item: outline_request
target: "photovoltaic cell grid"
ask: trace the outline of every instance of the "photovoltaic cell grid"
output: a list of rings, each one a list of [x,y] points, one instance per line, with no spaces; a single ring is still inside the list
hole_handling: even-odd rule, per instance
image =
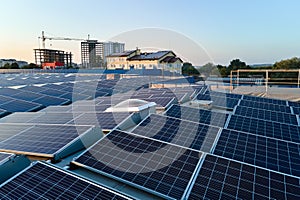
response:
[[[198,94],[196,98],[198,100],[205,100],[212,101],[212,105],[217,107],[228,108],[232,109],[238,104],[239,100],[240,99],[233,98],[229,98],[225,96],[227,95],[221,96],[213,96],[206,94]]]
[[[0,109],[5,110],[9,112],[26,112],[39,110],[40,109],[44,107],[40,104],[26,101],[15,99],[16,98],[7,97],[0,95]]]
[[[65,146],[86,131],[92,127],[88,126],[72,126],[50,125],[35,125],[20,132],[15,134],[0,142],[0,149],[7,151],[14,152],[29,152],[41,154],[52,154],[56,153],[60,149]]]
[[[291,114],[282,112],[278,112],[274,111],[259,109],[248,107],[241,106],[237,106],[236,110],[234,114],[237,115],[244,116],[252,118],[262,119],[266,120],[279,122],[281,123],[285,123],[289,124],[298,125],[298,123],[296,115]]]
[[[31,125],[20,125],[16,126],[15,124],[0,124],[0,142],[1,142],[21,132],[31,127]]]
[[[202,154],[198,152],[146,138],[119,131],[114,130],[96,144],[89,149],[74,161],[73,164],[83,165],[97,172],[130,184],[139,188],[161,196],[178,199],[182,198],[184,193],[187,188]]]
[[[242,106],[246,107],[250,107],[254,108],[261,109],[269,110],[279,112],[291,113],[290,107],[289,106],[274,104],[262,102],[257,102],[246,100],[241,100],[239,105]]]
[[[114,128],[120,123],[132,114],[130,113],[116,113],[105,112],[101,113],[85,113],[76,118],[69,122],[68,123],[68,124],[85,125],[90,125],[99,126],[103,129],[106,130],[110,130]]]
[[[220,92],[210,91],[206,91],[206,95],[207,94],[211,96],[216,96],[226,98],[224,97],[228,98],[237,99],[241,99],[243,95],[237,94],[226,93]]]
[[[202,109],[188,107],[186,106],[172,105],[164,114],[168,116],[191,121],[215,126],[222,127],[224,126],[228,117],[228,114],[221,113]]]
[[[0,164],[5,160],[13,155],[14,154],[4,153],[0,152]]]
[[[276,122],[261,120],[262,119],[249,118],[241,116],[232,115],[231,117],[227,128],[229,129],[246,132],[268,137],[280,139],[282,140],[294,142],[299,144],[300,143],[300,139],[299,135],[300,131],[300,127],[298,126],[285,124]]]
[[[223,158],[218,157],[211,155],[206,155],[205,159],[189,196],[188,199],[300,199],[300,187],[299,178],[289,176],[241,163]]]
[[[67,172],[44,163],[38,162],[0,187],[0,193],[1,199],[7,200],[12,199],[81,199],[130,199],[125,196],[113,191],[99,185],[94,184],[76,176]]]
[[[294,114],[300,115],[300,107],[293,107]]]
[[[155,115],[151,115],[137,126],[132,132],[136,134],[159,140],[170,143],[179,145],[184,147],[188,147],[196,150],[200,150],[204,152],[210,152],[220,128],[218,128],[187,121],[183,121],[179,119],[176,119],[165,116]]]
[[[286,106],[287,105],[287,101],[283,100],[275,99],[264,98],[260,97],[250,96],[245,95],[243,98],[244,100],[248,100],[254,102],[254,103],[259,102],[267,103],[277,105],[282,105]]]
[[[300,177],[300,145],[294,143],[282,141],[275,139],[258,136],[239,132],[230,130],[223,129],[215,149],[214,154],[218,155],[243,162],[284,173]]]

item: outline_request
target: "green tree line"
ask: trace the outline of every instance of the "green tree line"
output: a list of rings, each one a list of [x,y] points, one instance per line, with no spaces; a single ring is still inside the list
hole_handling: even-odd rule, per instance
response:
[[[287,59],[276,62],[272,65],[268,66],[257,67],[253,68],[244,62],[239,59],[234,59],[230,62],[228,66],[220,65],[221,64],[216,65],[212,63],[208,63],[203,66],[199,68],[194,67],[191,63],[183,63],[182,70],[182,74],[187,75],[201,75],[206,77],[211,76],[226,77],[230,76],[230,74],[231,70],[246,69],[296,69],[300,69],[300,58],[296,57],[288,59]],[[291,77],[296,76],[296,74],[284,73],[286,74],[280,73],[272,73],[273,78],[274,77],[280,77],[282,78],[287,77]],[[259,75],[263,76],[264,73],[260,73],[256,74]],[[245,75],[249,75],[246,72]]]
[[[36,69],[40,68],[40,67],[33,63],[31,63],[27,65],[21,67],[18,65],[19,64],[15,62],[11,64],[7,63],[1,67],[0,68],[1,69]]]

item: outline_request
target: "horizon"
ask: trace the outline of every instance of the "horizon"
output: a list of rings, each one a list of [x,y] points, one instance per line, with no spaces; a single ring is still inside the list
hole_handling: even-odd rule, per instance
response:
[[[38,38],[43,30],[49,37],[86,38],[89,33],[91,38],[101,41],[114,41],[121,42],[128,40],[125,44],[125,50],[135,49],[136,47],[172,50],[185,60],[196,66],[202,66],[209,62],[227,66],[232,59],[240,59],[249,65],[273,63],[295,57],[299,57],[300,45],[298,38],[300,30],[300,13],[296,10],[300,6],[300,2],[293,0],[287,2],[279,1],[262,1],[241,2],[234,0],[223,2],[210,3],[203,1],[176,2],[168,0],[161,2],[154,0],[150,2],[146,1],[95,1],[91,0],[73,3],[69,0],[61,2],[56,0],[39,4],[33,0],[25,1],[17,0],[13,2],[9,1],[2,2],[1,18],[6,20],[1,20],[0,45],[0,59],[12,58],[29,62],[34,62],[34,49],[42,46]],[[73,61],[80,64],[80,41],[62,41],[46,40],[46,48],[63,50],[74,54]],[[162,30],[166,35],[162,37],[158,34],[147,34],[145,30],[151,30],[157,31]],[[129,33],[133,36],[120,41],[116,40]],[[174,37],[167,38],[169,33],[173,33]],[[185,42],[179,42],[191,40],[190,46]],[[12,11],[19,14],[11,17]],[[178,41],[175,36],[183,39]],[[141,32],[143,35],[133,35]]]

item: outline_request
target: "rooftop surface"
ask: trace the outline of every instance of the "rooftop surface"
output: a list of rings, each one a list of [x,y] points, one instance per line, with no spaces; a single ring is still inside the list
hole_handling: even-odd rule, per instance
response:
[[[4,180],[0,179],[0,199],[68,199],[72,198],[89,199],[300,199],[300,103],[291,101],[212,91],[209,86],[191,83],[180,78],[178,83],[169,88],[149,88],[149,79],[142,77],[108,80],[103,76],[96,75],[52,74],[6,74],[1,76],[6,79],[0,89],[0,173],[13,172]],[[128,104],[128,99],[140,99],[143,103],[152,102],[156,103],[156,111],[147,107],[131,112],[107,112],[108,108]],[[45,97],[38,102],[39,97]]]

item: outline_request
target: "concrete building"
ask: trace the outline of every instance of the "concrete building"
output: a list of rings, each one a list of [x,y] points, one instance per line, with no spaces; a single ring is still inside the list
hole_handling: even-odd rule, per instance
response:
[[[172,51],[161,51],[148,53],[148,52],[141,53],[140,49],[136,49],[136,50],[129,51],[125,51],[121,53],[114,53],[108,56],[107,57],[107,69],[126,69],[124,70],[133,69],[160,69],[173,72],[181,73],[182,60],[180,58],[176,57],[176,54]]]
[[[10,64],[11,65],[13,63],[17,63],[19,66],[21,68],[26,65],[28,65],[28,62],[24,61],[19,61],[15,59],[0,59],[0,67],[2,67],[6,64]]]
[[[124,51],[125,44],[124,43],[112,42],[99,42],[96,40],[88,40],[84,42],[81,42],[81,54],[82,66],[85,68],[105,68],[106,64],[106,57],[111,54],[114,53],[119,53]]]

